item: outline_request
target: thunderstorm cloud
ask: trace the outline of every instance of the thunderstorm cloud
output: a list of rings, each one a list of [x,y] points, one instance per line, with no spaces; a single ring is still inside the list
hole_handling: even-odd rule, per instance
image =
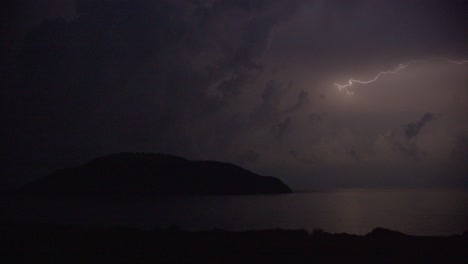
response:
[[[2,172],[4,186],[15,186],[59,168],[78,164],[100,155],[124,151],[168,153],[194,159],[211,159],[235,163],[259,173],[277,176],[292,186],[341,186],[345,181],[360,185],[460,183],[466,158],[468,81],[466,64],[420,63],[396,74],[383,76],[375,83],[365,85],[353,84],[353,97],[339,91],[333,83],[345,83],[350,78],[372,79],[376,73],[414,59],[443,56],[458,59],[467,59],[466,3],[462,1],[379,1],[357,0],[349,1],[229,0],[149,0],[145,1],[115,0],[46,1],[34,12],[28,13],[36,4],[26,0],[0,6],[5,19],[0,40],[1,122]],[[428,172],[441,172],[429,178]]]

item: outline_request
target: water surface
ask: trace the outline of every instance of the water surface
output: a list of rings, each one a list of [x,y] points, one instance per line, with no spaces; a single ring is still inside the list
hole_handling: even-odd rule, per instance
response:
[[[37,199],[33,201],[15,201],[2,204],[6,211],[15,218],[24,221],[59,223],[99,226],[122,226],[144,228],[159,228],[176,227],[186,230],[204,230],[216,228],[231,230],[245,230],[278,228],[311,230],[318,228],[334,233],[366,234],[376,227],[383,227],[415,235],[443,235],[460,234],[468,229],[468,192],[464,190],[442,189],[426,189],[422,190],[406,189],[378,190],[358,189],[339,190],[275,195],[190,196],[166,196],[153,199],[114,200],[75,200]]]

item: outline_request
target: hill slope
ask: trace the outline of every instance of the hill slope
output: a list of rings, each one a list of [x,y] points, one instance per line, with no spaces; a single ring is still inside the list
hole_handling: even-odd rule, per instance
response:
[[[212,161],[193,161],[173,156],[161,154],[137,153],[119,153],[98,158],[80,166],[60,170],[23,187],[22,191],[29,193],[84,194],[202,194],[260,194],[291,193],[290,188],[278,179],[273,177],[261,176],[232,164]]]

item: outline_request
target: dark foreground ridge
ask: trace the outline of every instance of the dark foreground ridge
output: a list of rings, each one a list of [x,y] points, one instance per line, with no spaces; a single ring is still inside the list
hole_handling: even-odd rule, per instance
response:
[[[212,194],[216,195],[231,194],[267,194],[290,193],[291,189],[277,178],[258,175],[254,173],[232,164],[212,161],[193,161],[178,157],[161,154],[139,153],[119,153],[98,158],[80,166],[60,170],[23,187],[20,191],[31,194],[85,195],[104,195],[109,194],[126,195],[149,194]]]
[[[0,257],[13,262],[28,263],[325,263],[468,263],[468,233],[446,237],[431,237],[411,236],[382,228],[378,228],[364,236],[344,234],[332,234],[321,231],[308,232],[304,230],[271,230],[236,232],[217,230],[198,232],[186,232],[175,229],[146,231],[134,229],[118,228],[87,228],[53,225],[11,224],[3,224],[0,229]]]

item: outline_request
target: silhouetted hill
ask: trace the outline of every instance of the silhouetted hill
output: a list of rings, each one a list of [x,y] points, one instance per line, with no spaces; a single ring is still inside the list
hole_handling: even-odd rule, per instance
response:
[[[261,176],[232,164],[212,161],[193,161],[171,155],[142,153],[119,153],[98,158],[80,166],[60,170],[23,187],[20,191],[28,193],[61,194],[67,195],[80,194],[93,194],[97,195],[106,194],[117,194],[121,195],[134,194],[213,194],[217,195],[228,194],[264,194],[291,193],[290,188],[278,179],[273,177]]]

